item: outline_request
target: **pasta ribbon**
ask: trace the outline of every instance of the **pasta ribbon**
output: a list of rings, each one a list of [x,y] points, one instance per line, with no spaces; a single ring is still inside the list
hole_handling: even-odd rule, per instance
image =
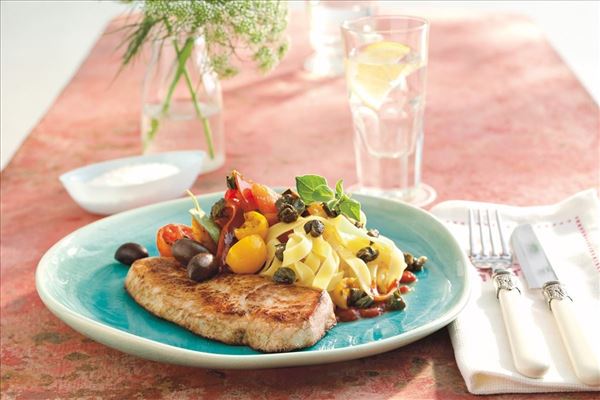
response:
[[[383,236],[373,237],[368,235],[366,230],[355,226],[350,220],[341,215],[334,218],[325,218],[317,216],[301,217],[293,223],[278,223],[270,227],[267,237],[267,260],[261,275],[272,277],[279,268],[286,267],[293,269],[297,277],[297,284],[331,291],[344,277],[355,277],[362,290],[374,296],[385,295],[391,284],[399,281],[406,266],[403,255],[392,240]],[[323,234],[317,237],[313,237],[304,231],[304,225],[311,220],[320,220],[325,226]],[[356,256],[359,250],[370,245],[379,252],[376,259],[367,263]],[[276,247],[280,242],[279,238],[285,234],[289,235],[283,255],[283,262],[275,256]]]

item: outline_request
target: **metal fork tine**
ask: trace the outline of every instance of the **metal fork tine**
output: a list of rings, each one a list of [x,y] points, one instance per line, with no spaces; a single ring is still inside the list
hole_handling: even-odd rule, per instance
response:
[[[496,247],[493,235],[492,224],[491,222],[490,211],[488,208],[486,211],[486,216],[488,228],[489,237],[491,248],[491,255],[498,255],[498,252],[496,251]]]
[[[469,231],[469,242],[470,246],[469,251],[469,256],[474,257],[476,253],[475,252],[475,243],[474,234],[473,232],[475,228],[474,227],[475,224],[474,219],[474,214],[472,209],[468,209]]]
[[[481,245],[481,254],[483,257],[487,257],[489,255],[485,239],[485,236],[483,230],[483,221],[481,209],[478,209],[478,218],[480,235]]]
[[[495,210],[496,222],[497,222],[499,235],[502,248],[502,252],[501,256],[510,256],[510,250],[504,234],[503,222],[501,218],[500,214],[498,210]]]

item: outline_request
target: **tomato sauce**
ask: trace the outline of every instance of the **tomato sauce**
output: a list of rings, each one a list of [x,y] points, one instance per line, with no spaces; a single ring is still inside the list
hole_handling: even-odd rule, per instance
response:
[[[385,303],[375,303],[374,305],[368,308],[360,309],[362,308],[351,307],[347,309],[336,307],[335,311],[336,317],[339,322],[348,322],[356,320],[360,318],[371,318],[379,316],[385,312]]]

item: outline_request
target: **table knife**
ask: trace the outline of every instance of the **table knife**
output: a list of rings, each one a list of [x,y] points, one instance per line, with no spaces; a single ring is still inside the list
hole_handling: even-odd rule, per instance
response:
[[[581,382],[590,385],[600,385],[600,359],[595,353],[589,337],[583,330],[584,328],[576,313],[576,304],[559,281],[531,225],[526,224],[518,226],[514,231],[511,240],[515,255],[519,261],[526,281],[530,289],[536,289],[540,288],[558,327],[562,341],[566,349],[576,375]]]

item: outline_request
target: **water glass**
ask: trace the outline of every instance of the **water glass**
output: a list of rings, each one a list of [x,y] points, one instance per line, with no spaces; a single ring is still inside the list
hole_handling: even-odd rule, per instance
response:
[[[344,21],[372,15],[376,1],[307,0],[306,4],[309,21],[309,39],[314,52],[305,62],[305,69],[315,76],[324,77],[342,75],[344,70],[343,61],[343,50],[340,27]]]
[[[432,202],[436,195],[435,190],[421,182],[421,169],[424,134],[423,130],[429,23],[422,18],[403,16],[376,16],[347,21],[341,25],[345,56],[346,78],[354,129],[354,143],[358,184],[352,190],[358,192],[394,198],[419,206],[423,206]]]

